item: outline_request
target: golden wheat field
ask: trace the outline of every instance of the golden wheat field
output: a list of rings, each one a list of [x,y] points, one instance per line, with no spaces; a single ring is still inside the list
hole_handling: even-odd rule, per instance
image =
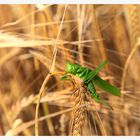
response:
[[[22,136],[42,135],[49,136],[66,136],[70,135],[77,136],[100,136],[111,135],[115,136],[120,135],[140,135],[140,59],[140,5],[102,5],[54,5],[50,5],[46,4],[42,5],[13,5],[0,5],[0,135],[13,136],[17,135]],[[67,62],[79,64],[90,69],[95,69],[103,60],[107,60],[108,64],[98,75],[111,84],[119,88],[121,92],[121,97],[113,96],[102,90],[97,87],[97,92],[101,98],[108,102],[114,110],[108,109],[93,100],[89,94],[85,92],[78,79],[72,81],[60,79],[65,72]],[[75,91],[75,87],[79,87],[79,91]]]

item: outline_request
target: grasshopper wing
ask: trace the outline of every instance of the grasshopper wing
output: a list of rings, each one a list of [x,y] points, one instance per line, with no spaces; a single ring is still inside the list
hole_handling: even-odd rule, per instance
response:
[[[120,96],[121,94],[119,89],[111,85],[107,82],[99,77],[100,76],[95,76],[93,79],[94,83],[99,87],[105,91],[111,93],[111,94],[116,96]]]

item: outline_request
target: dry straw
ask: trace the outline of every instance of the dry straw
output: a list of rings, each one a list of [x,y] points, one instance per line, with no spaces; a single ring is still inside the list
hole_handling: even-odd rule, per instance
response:
[[[139,5],[52,5],[43,4],[45,5],[0,5],[0,98],[0,135],[88,135],[140,135],[139,127],[140,117],[139,103],[140,99],[139,75],[140,75],[139,49],[140,23]],[[121,98],[112,97],[108,94],[96,88],[101,97],[111,104],[114,110],[110,111],[97,104],[93,104],[93,101],[78,80],[76,78],[74,88],[78,90],[74,92],[72,83],[67,81],[61,81],[60,78],[65,70],[66,62],[69,61],[73,63],[77,63],[88,68],[93,69],[99,65],[104,59],[108,60],[109,64],[106,70],[99,73],[101,77],[121,89],[122,94]]]

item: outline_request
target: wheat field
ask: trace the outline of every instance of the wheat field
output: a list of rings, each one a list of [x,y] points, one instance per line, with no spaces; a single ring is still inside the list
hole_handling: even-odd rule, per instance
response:
[[[111,135],[115,136],[120,135],[140,135],[140,83],[140,47],[140,5],[91,5],[50,5],[46,4],[42,5],[10,5],[0,5],[0,135],[13,136],[30,136],[34,135],[53,136],[66,136],[70,135],[79,136],[100,136]],[[112,106],[113,110],[109,110],[94,101],[80,85],[80,82],[76,79],[74,84],[69,81],[64,81],[60,80],[61,76],[65,73],[66,63],[69,62],[76,63],[88,68],[93,69],[99,65],[103,60],[108,60],[109,64],[98,74],[104,79],[121,90],[121,97],[115,97],[97,88],[97,91],[103,99],[107,101]],[[81,90],[74,91],[77,86]]]

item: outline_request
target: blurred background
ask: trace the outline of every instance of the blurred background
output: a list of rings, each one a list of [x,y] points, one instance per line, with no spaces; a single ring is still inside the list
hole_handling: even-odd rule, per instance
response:
[[[42,91],[38,115],[39,117],[39,128],[38,126],[39,135],[70,135],[72,127],[75,123],[71,118],[82,118],[76,125],[82,124],[80,128],[80,135],[140,135],[140,88],[139,84],[140,78],[140,52],[139,48],[140,40],[140,5],[46,5],[16,5],[0,5],[0,135],[35,135],[35,117],[36,107],[40,91]],[[64,72],[67,62],[77,63],[88,68],[93,69],[99,65],[104,60],[108,60],[109,63],[106,68],[99,73],[101,77],[117,87],[121,90],[121,97],[115,97],[99,89],[96,91],[112,106],[113,111],[105,108],[101,105],[96,103],[91,99],[87,101],[82,101],[90,104],[83,108],[82,116],[75,116],[72,107],[78,104],[77,98],[73,98],[74,91],[72,83],[68,81],[60,81],[61,74],[48,76],[49,72]],[[84,96],[81,90],[77,97]],[[44,81],[45,77],[48,79]]]

